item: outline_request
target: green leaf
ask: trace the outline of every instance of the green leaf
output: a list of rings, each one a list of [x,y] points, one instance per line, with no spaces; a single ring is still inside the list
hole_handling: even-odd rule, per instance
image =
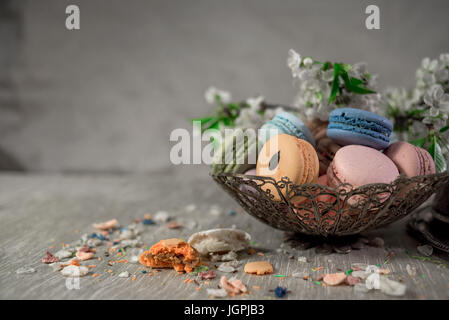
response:
[[[428,110],[426,109],[413,109],[411,110],[407,110],[404,112],[408,115],[420,115],[420,114],[425,112]]]
[[[442,133],[448,130],[449,130],[449,125],[448,125],[444,127],[439,130],[440,133]]]
[[[328,104],[332,103],[336,98],[337,95],[339,91],[340,83],[339,78],[340,68],[338,64],[335,64],[334,73],[334,79],[332,85],[331,93],[328,100]]]
[[[204,118],[199,118],[191,119],[191,122],[195,121],[199,121],[201,122],[201,126],[202,125],[208,122],[214,118],[215,117],[202,117]]]
[[[345,83],[347,90],[355,93],[362,94],[368,94],[375,93],[375,91],[373,91],[363,86],[363,81],[359,79],[352,77],[349,79],[345,79]],[[347,74],[342,74],[342,77],[348,78]]]
[[[208,129],[219,129],[219,120],[215,120],[211,125],[206,128]]]
[[[331,62],[328,61],[324,63],[321,69],[324,71],[325,71],[331,68],[332,64],[331,66]]]
[[[353,86],[358,86],[364,83],[363,82],[363,81],[354,77],[351,77],[350,80],[350,84]]]
[[[336,66],[339,70],[339,73],[345,84],[345,86],[348,91],[360,94],[368,94],[375,93],[375,91],[373,91],[363,86],[363,81],[354,77],[349,78],[349,76],[347,72],[351,69],[351,66],[346,64],[336,64]]]
[[[232,103],[228,104],[228,106],[229,110],[239,110],[240,108],[238,104],[236,103]]]
[[[221,120],[225,126],[231,126],[233,125],[233,121],[231,119],[223,117],[222,119],[221,117]]]
[[[444,157],[442,153],[441,147],[438,142],[436,136],[432,136],[431,138],[430,145],[428,150],[434,160],[435,164],[436,170],[438,173],[443,172],[447,170],[447,165]]]
[[[341,77],[344,81],[345,85],[348,90],[351,88],[351,82],[348,75],[346,71],[342,70],[340,70],[340,75]]]
[[[348,64],[335,63],[334,68],[334,77],[332,85],[331,93],[328,100],[329,104],[335,100],[339,92],[340,88],[340,82],[339,78],[341,77],[344,82],[347,91],[352,92],[359,94],[372,94],[376,92],[362,85],[365,83],[361,80],[353,77],[349,78],[348,71],[351,71],[352,66]]]
[[[371,94],[376,93],[376,92],[365,87],[355,86],[351,86],[351,87],[347,89],[350,91],[359,94]]]
[[[217,122],[215,123],[210,127],[208,128],[211,129],[217,129],[218,130],[220,126],[220,124],[221,123]]]
[[[422,138],[410,141],[410,143],[418,147],[422,148],[426,142],[428,137],[424,137]]]

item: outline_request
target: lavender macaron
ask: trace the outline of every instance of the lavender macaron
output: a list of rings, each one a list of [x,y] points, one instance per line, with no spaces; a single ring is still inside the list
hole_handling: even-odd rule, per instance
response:
[[[368,111],[352,108],[340,108],[332,111],[329,118],[329,122],[327,132],[327,136],[338,144],[343,146],[348,145],[364,145],[379,150],[387,148],[390,142],[389,138],[393,128],[393,124],[388,119]]]

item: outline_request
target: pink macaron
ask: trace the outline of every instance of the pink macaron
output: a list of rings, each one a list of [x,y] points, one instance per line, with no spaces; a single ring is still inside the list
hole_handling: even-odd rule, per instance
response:
[[[436,173],[434,162],[429,152],[424,149],[415,146],[411,144],[406,142],[401,141],[391,144],[385,151],[384,149],[384,154],[394,162],[398,169],[400,173],[402,173],[409,177],[432,174]]]
[[[240,190],[247,193],[252,193],[257,194],[258,192],[255,188],[246,184],[241,184],[240,186]],[[255,176],[257,175],[255,167],[245,172],[244,175],[248,175]],[[250,179],[245,178],[242,180],[247,181]]]
[[[335,198],[328,194],[322,194],[316,197],[316,199],[317,203],[318,201],[325,202],[331,202],[335,201]],[[319,176],[317,183],[318,184],[325,186],[329,186],[328,183],[328,178],[326,174]]]
[[[343,183],[350,183],[354,188],[368,184],[377,183],[390,183],[398,177],[399,173],[397,167],[386,155],[379,151],[369,147],[358,145],[349,145],[339,149],[327,171],[328,184],[334,188]]]

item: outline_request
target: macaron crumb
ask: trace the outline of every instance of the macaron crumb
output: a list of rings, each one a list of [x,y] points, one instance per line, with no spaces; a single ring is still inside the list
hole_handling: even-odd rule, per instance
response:
[[[251,274],[264,275],[273,273],[273,268],[272,264],[267,261],[256,261],[254,262],[250,262],[245,265],[244,270],[246,273]]]

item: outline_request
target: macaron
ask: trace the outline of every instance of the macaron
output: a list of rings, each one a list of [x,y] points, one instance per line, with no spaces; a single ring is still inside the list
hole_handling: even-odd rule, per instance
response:
[[[315,140],[316,145],[318,145],[320,140],[324,138],[327,138],[327,129],[329,122],[327,121],[322,121],[318,119],[314,119],[314,120],[307,122],[306,125],[307,127],[310,131]]]
[[[319,166],[319,162],[317,154],[312,145],[307,141],[288,134],[279,134],[270,138],[264,145],[258,156],[256,171],[257,175],[273,178],[278,183],[284,176],[296,185],[316,182],[318,178]],[[280,201],[282,197],[274,184],[270,183],[265,183],[261,188],[265,191],[270,190],[270,193],[274,196],[274,200]],[[283,196],[290,198],[290,202],[297,203],[304,201],[305,197],[296,196],[292,193],[286,195],[286,188],[280,189]]]
[[[329,194],[321,194],[316,197],[316,201],[319,202],[331,202],[335,201],[335,197]],[[328,179],[327,174],[325,174],[318,177],[317,184],[324,186],[328,186]]]
[[[257,159],[257,138],[254,132],[250,130],[233,130],[232,134],[226,134],[224,140],[214,155],[212,162],[212,174],[225,173],[243,173],[250,169],[255,168]]]
[[[269,140],[273,136],[277,134],[288,134],[307,141],[313,146],[315,146],[315,141],[312,134],[305,124],[297,117],[291,113],[283,112],[278,114],[271,120],[264,124],[259,130],[259,140],[262,144]]]
[[[330,187],[336,187],[343,183],[349,183],[352,187],[356,188],[364,185],[376,183],[384,183],[388,184],[395,180],[399,174],[397,167],[386,155],[379,151],[369,147],[358,145],[350,145],[342,147],[338,150],[332,162],[327,171],[328,183]],[[352,197],[349,202],[351,204],[358,200],[360,197]],[[349,188],[345,188],[349,192]]]
[[[427,150],[417,147],[411,144],[406,142],[400,141],[401,142],[396,142],[390,145],[384,152],[385,155],[392,160],[397,167],[400,173],[404,174],[408,177],[420,176],[423,175],[434,174],[436,171],[434,162],[430,154]]]
[[[258,192],[255,188],[249,185],[245,184],[241,184],[240,186],[240,190],[243,192],[248,193],[252,193],[257,194]],[[245,172],[244,175],[256,176],[257,174],[255,167]],[[242,180],[247,181],[250,179],[245,178]],[[261,180],[257,181],[258,182]]]
[[[336,143],[332,140],[326,137],[321,139],[320,139],[317,144],[317,151],[320,164],[320,170],[319,174],[321,175],[326,174],[327,170],[335,155],[335,154],[341,147],[340,145]]]
[[[327,130],[327,136],[339,144],[343,146],[355,144],[367,146],[379,150],[387,148],[390,142],[389,138],[393,128],[393,124],[387,119],[371,112],[359,109],[349,108],[340,108],[334,110],[330,113],[328,129]]]
[[[250,175],[255,176],[257,175],[256,168],[252,168],[254,169],[251,169],[245,172],[244,175]]]

